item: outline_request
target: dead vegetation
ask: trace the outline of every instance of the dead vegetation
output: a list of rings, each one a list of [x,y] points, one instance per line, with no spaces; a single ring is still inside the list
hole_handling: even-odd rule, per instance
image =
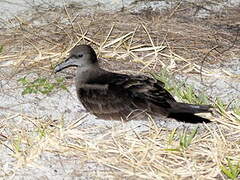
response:
[[[55,8],[45,11],[38,10],[29,17],[23,15],[7,21],[1,20],[1,27],[0,44],[3,48],[0,57],[1,78],[5,83],[12,80],[16,80],[15,76],[21,76],[29,72],[36,71],[40,75],[50,75],[54,66],[66,56],[68,51],[77,44],[89,43],[97,49],[99,56],[102,60],[102,65],[107,69],[129,73],[159,72],[162,68],[172,73],[195,73],[200,74],[206,78],[215,75],[211,67],[240,56],[239,51],[240,45],[238,36],[240,15],[238,7],[225,9],[220,14],[214,13],[204,18],[194,16],[195,9],[193,5],[176,3],[172,8],[164,11],[146,11],[136,14],[123,11],[111,14],[107,13],[100,13],[88,16],[80,14],[73,7]],[[96,125],[92,126],[81,126],[88,117],[77,119],[73,122],[66,122],[62,119],[55,120],[50,117],[44,118],[22,112],[7,112],[0,115],[0,149],[4,154],[0,162],[0,178],[12,177],[28,167],[43,169],[38,161],[47,153],[60,157],[61,167],[53,166],[53,168],[62,168],[61,176],[66,176],[67,172],[64,170],[66,159],[74,159],[77,163],[77,168],[72,168],[70,176],[81,176],[96,178],[120,179],[124,178],[133,179],[217,179],[236,178],[240,173],[240,149],[239,145],[240,123],[240,110],[226,110],[227,107],[216,102],[217,113],[209,118],[217,124],[213,126],[205,124],[203,130],[198,132],[191,138],[191,130],[186,132],[176,129],[172,130],[160,127],[150,118],[146,130],[138,132],[138,128],[129,128],[124,123],[109,127]],[[228,76],[232,78],[239,78],[239,76],[228,72],[221,72],[223,76]],[[7,67],[10,71],[6,73],[3,69]],[[4,107],[0,107],[1,111],[5,111]],[[58,164],[52,160],[50,164]],[[7,92],[2,89],[1,93]],[[85,169],[86,165],[91,167]]]

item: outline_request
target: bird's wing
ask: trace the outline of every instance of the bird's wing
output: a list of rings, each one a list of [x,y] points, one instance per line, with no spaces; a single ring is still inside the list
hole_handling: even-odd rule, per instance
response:
[[[164,89],[164,84],[160,81],[150,78],[146,76],[131,76],[120,74],[110,73],[99,75],[97,79],[93,79],[87,83],[90,85],[94,85],[93,88],[85,88],[80,90],[80,99],[87,110],[91,111],[94,115],[105,114],[121,114],[124,116],[126,116],[133,111],[137,109],[145,110],[145,109],[149,112],[155,111],[158,113],[164,111],[171,107],[169,102],[176,102],[172,96],[169,92]]]
[[[164,83],[158,80],[145,76],[130,76],[130,77],[123,85],[125,89],[127,89],[128,92],[131,92],[131,96],[136,99],[143,100],[147,103],[150,103],[163,108],[170,108],[170,104],[171,102],[175,102],[175,100],[171,94],[166,90],[164,88]]]
[[[133,111],[137,109],[137,107],[132,100],[129,95],[128,90],[124,88],[123,84],[127,81],[129,77],[125,75],[117,75],[108,73],[100,75],[96,78],[90,80],[87,84],[82,86],[78,91],[78,95],[80,100],[86,109],[95,115],[101,118],[106,119],[126,119],[131,113]]]

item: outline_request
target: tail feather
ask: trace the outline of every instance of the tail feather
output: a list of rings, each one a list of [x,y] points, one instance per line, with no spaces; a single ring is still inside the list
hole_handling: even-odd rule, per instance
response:
[[[173,113],[171,114],[167,117],[172,118],[173,118],[177,120],[178,121],[189,123],[193,124],[198,123],[208,123],[212,122],[208,119],[192,114],[188,113]]]
[[[186,113],[193,114],[198,113],[211,112],[211,110],[212,106],[208,105],[201,105],[191,104],[175,102],[172,104],[171,104],[172,106],[170,110],[170,113]]]

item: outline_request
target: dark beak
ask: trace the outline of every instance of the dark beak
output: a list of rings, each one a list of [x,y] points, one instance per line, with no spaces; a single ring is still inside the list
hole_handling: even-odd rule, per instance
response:
[[[71,58],[66,59],[64,62],[63,62],[57,65],[54,70],[55,73],[59,72],[66,68],[75,66],[76,67],[77,66]]]

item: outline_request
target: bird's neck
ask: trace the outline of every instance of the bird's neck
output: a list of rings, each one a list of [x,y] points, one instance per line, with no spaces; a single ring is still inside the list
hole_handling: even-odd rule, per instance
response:
[[[94,77],[98,76],[103,70],[104,72],[104,70],[100,68],[98,64],[93,64],[83,67],[78,67],[76,77],[76,86],[77,88],[81,88],[82,85],[86,84]]]

